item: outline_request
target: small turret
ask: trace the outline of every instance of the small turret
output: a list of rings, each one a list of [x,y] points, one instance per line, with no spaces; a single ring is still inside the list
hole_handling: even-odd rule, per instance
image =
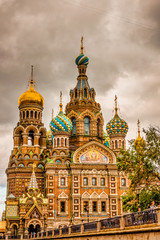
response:
[[[123,119],[119,117],[118,113],[117,100],[117,96],[115,96],[115,114],[113,119],[108,122],[106,126],[106,130],[110,138],[110,147],[112,150],[119,151],[120,148],[124,148],[125,146],[125,137],[128,131],[128,124]]]

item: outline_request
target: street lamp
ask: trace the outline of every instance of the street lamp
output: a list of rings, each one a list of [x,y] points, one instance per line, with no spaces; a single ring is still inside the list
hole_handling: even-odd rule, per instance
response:
[[[142,189],[138,186],[135,191],[136,191],[136,193],[138,201],[138,209],[139,207],[139,197],[141,190]]]

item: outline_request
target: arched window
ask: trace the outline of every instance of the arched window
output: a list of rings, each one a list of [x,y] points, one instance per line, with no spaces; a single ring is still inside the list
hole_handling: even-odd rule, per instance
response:
[[[29,116],[29,111],[25,112],[27,113],[27,119]]]
[[[30,116],[32,119],[33,117],[33,111],[31,111]]]
[[[67,147],[67,138],[65,138],[65,147]]]
[[[28,144],[29,146],[33,146],[34,144],[34,131],[32,130],[29,131],[28,140]]]
[[[72,119],[72,135],[76,135],[76,118],[74,116]]]
[[[24,132],[20,131],[19,134],[19,144],[20,146],[23,145],[23,138],[22,133]]]
[[[77,98],[77,88],[75,91],[75,98]]]
[[[84,97],[87,98],[87,90],[88,89],[84,88]]]
[[[43,140],[43,132],[40,132],[39,145],[42,146]]]
[[[116,150],[118,148],[118,144],[116,139],[115,141],[115,146]]]
[[[37,118],[37,111],[35,111],[35,118]]]
[[[23,120],[25,117],[25,111],[23,111]]]
[[[100,119],[98,119],[97,122],[97,136],[101,135],[100,134]]]
[[[84,120],[84,133],[85,135],[89,135],[90,131],[90,118],[89,117],[85,117]]]
[[[57,138],[57,148],[59,145],[59,138]]]
[[[114,141],[112,141],[112,149],[114,149]]]

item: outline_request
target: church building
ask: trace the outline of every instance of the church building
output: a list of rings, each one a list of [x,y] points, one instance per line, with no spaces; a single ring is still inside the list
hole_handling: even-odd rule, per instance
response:
[[[96,93],[94,88],[90,87],[86,72],[89,61],[88,57],[84,55],[83,50],[83,37],[81,43],[81,53],[75,60],[78,70],[78,76],[74,87],[70,92],[70,100],[63,111],[62,98],[62,93],[60,93],[60,99],[59,112],[57,116],[53,116],[49,125],[49,132],[45,127],[42,120],[44,101],[43,96],[34,89],[33,68],[32,66],[30,85],[29,89],[20,96],[18,101],[19,113],[19,121],[13,131],[13,149],[9,159],[8,167],[6,171],[7,177],[7,191],[6,208],[7,234],[12,235],[43,231],[75,224],[111,217],[122,214],[122,196],[128,187],[128,179],[124,173],[118,172],[116,162],[121,148],[125,148],[125,139],[128,129],[128,124],[118,115],[117,98],[115,96],[115,113],[113,119],[110,120],[106,126],[106,132],[104,132],[104,121],[100,103],[96,103]]]

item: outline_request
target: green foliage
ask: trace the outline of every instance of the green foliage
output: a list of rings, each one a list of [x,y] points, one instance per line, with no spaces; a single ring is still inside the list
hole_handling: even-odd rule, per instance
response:
[[[130,185],[129,190],[123,198],[124,210],[126,211],[128,210],[133,211],[138,210],[138,206],[140,206],[141,210],[148,208],[153,200],[155,201],[158,206],[160,199],[160,171],[159,173],[160,165],[160,129],[151,127],[147,130],[144,130],[145,136],[145,141],[141,138],[139,138],[135,141],[130,141],[130,147],[126,150],[122,149],[119,158],[118,156],[118,161],[117,165],[119,171],[123,171],[127,174],[130,181]],[[137,189],[140,189],[140,193],[137,194]]]

